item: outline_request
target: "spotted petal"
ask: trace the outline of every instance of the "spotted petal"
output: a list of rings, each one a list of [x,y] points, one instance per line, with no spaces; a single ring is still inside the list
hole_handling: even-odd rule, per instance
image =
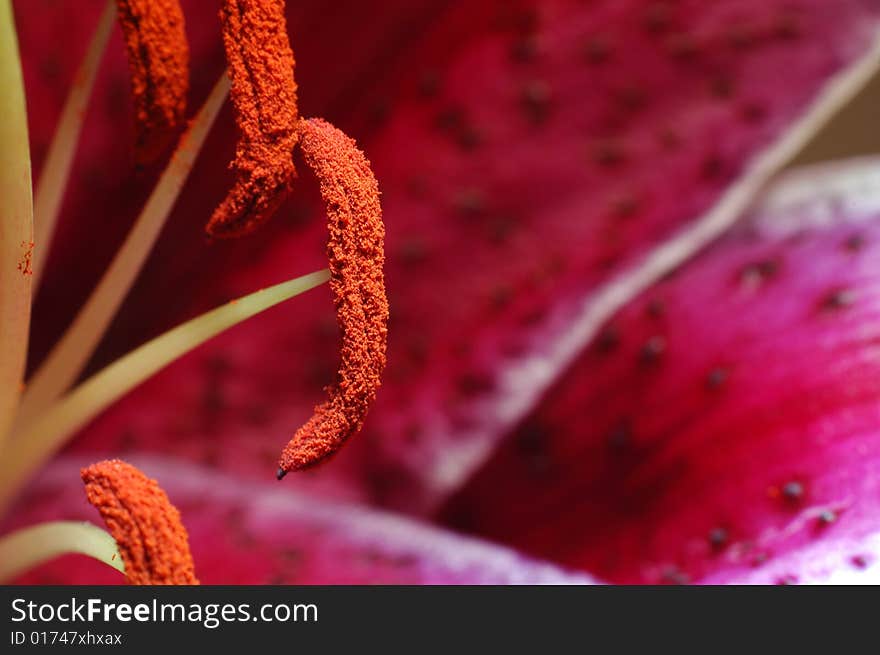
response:
[[[746,223],[686,266],[633,301],[606,328],[603,336],[583,352],[497,452],[443,510],[448,524],[617,582],[880,582],[880,350],[880,291],[877,262],[880,255],[880,162],[874,159],[799,171],[780,183]]]

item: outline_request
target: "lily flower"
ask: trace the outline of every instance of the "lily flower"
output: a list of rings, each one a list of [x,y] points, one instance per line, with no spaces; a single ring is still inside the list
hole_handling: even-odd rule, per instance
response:
[[[224,58],[216,3],[181,2],[189,51],[188,107],[202,106],[169,162],[190,161],[147,245],[140,241],[143,270],[128,277],[93,349],[53,401],[75,409],[89,395],[71,396],[115,366],[128,386],[104,383],[92,413],[27,472],[6,463],[8,502],[1,535],[46,521],[96,519],[94,509],[71,490],[81,469],[98,460],[123,457],[160,482],[188,531],[195,573],[203,583],[544,582],[676,583],[877,582],[880,537],[876,292],[877,162],[859,161],[782,174],[863,90],[880,65],[880,6],[872,0],[566,1],[443,3],[422,1],[367,7],[360,3],[289,3],[285,16],[295,55],[298,113],[330,119],[367,153],[381,196],[390,315],[387,366],[368,413],[347,414],[330,457],[319,456],[277,483],[279,436],[309,422],[315,406],[340,389],[338,296],[314,290],[206,341],[189,329],[188,346],[170,353],[163,335],[176,326],[200,326],[200,314],[261,287],[326,266],[327,223],[345,203],[328,196],[328,178],[299,132],[277,131],[292,158],[262,177],[243,154],[242,112],[222,110]],[[2,335],[23,349],[29,331],[28,378],[33,378],[101,279],[169,161],[132,156],[130,80],[123,48],[112,35],[76,129],[82,129],[51,248],[43,251],[32,321]],[[14,2],[35,171],[44,171],[65,98],[102,8],[73,3]],[[122,582],[119,572],[78,555],[67,555],[16,578],[25,582]],[[43,416],[35,404],[28,420],[15,419],[7,453],[29,452],[18,440]],[[218,206],[235,209],[216,224],[241,238],[208,239],[203,227]],[[269,190],[242,202],[241,188]],[[148,364],[132,374],[137,347]],[[285,299],[327,277],[285,291]]]

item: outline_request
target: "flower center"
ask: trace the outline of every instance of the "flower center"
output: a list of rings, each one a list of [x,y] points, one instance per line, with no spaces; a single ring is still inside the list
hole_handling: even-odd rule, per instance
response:
[[[206,225],[210,236],[233,237],[250,233],[275,212],[287,194],[294,176],[293,149],[301,142],[306,162],[314,170],[328,209],[328,243],[329,277],[324,270],[243,298],[187,323],[137,349],[70,391],[140,270],[169,213],[227,92],[221,80],[179,143],[138,221],[105,275],[69,329],[30,380],[15,417],[12,440],[0,463],[0,506],[9,502],[17,488],[80,428],[121,395],[193,347],[244,318],[329,279],[341,334],[341,358],[336,383],[329,388],[329,397],[294,435],[281,454],[277,476],[313,466],[329,458],[360,428],[377,392],[385,365],[388,307],[384,284],[384,235],[378,185],[367,160],[350,138],[322,119],[301,120],[298,115],[293,53],[287,36],[283,0],[225,0],[221,14],[239,141],[232,167],[238,175],[234,186]],[[186,534],[178,513],[155,482],[130,465],[114,459],[88,467],[81,472],[89,500],[98,509],[120,551],[129,583],[197,583]],[[115,0],[128,54],[136,116],[136,161],[143,164],[159,156],[183,120],[189,77],[183,15],[177,0]],[[50,215],[42,235],[48,241],[66,181],[80,125],[73,119],[57,133],[47,201],[36,203]],[[86,82],[73,90],[67,107],[83,109],[108,32],[109,13],[105,11],[82,69]],[[82,536],[60,527],[52,533],[75,542]],[[78,548],[93,555],[104,547],[99,536],[96,548]]]

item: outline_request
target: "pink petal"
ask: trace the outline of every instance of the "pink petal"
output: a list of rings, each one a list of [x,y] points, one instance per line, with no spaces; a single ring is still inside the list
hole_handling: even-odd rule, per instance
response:
[[[383,191],[388,240],[392,319],[387,380],[364,433],[334,461],[301,479],[300,484],[342,497],[426,513],[460,484],[543,388],[558,377],[567,360],[556,352],[577,321],[577,311],[597,288],[711,205],[754,155],[798,116],[828,78],[862,52],[877,22],[878,3],[866,0],[747,0],[659,2],[609,1],[505,4],[461,3],[443,11],[440,3],[394,3],[367,22],[357,3],[343,4],[330,24],[317,3],[290,3],[304,112],[322,114],[360,139],[373,162]],[[270,478],[280,445],[309,414],[335,369],[337,341],[329,296],[323,289],[244,326],[174,366],[95,422],[79,442],[79,450],[119,455],[129,449],[160,451],[197,459],[236,473]],[[230,179],[221,169],[232,151],[228,118],[226,132],[209,145],[150,266],[134,291],[97,361],[106,360],[158,330],[229,297],[322,266],[325,229],[314,199],[314,182],[304,175],[292,202],[263,234],[242,242],[205,245],[200,228]],[[114,96],[105,89],[103,116],[118,129],[100,131],[83,156],[54,273],[46,282],[36,352],[44,351],[110,253],[147,189],[143,179],[127,176],[120,136],[125,95],[117,62]],[[220,44],[208,28],[198,27],[193,43],[196,94],[213,81]],[[385,106],[384,120],[367,123],[363,107]],[[197,18],[205,3],[190,3],[189,25],[211,24]],[[83,234],[101,234],[109,245],[97,249]],[[352,60],[367,62],[352,75],[344,72]],[[511,385],[515,372],[526,373],[528,384]],[[32,40],[29,53],[45,46]]]
[[[454,527],[504,543],[531,554],[617,582],[880,582],[880,371],[880,277],[880,160],[806,170],[779,184],[752,218],[702,255],[628,305],[546,394],[542,401],[444,509],[443,518]]]
[[[160,458],[138,458],[137,465],[157,480],[181,512],[189,537],[199,579],[206,584],[588,584],[594,581],[588,576],[564,571],[558,567],[520,556],[515,552],[363,507],[334,504],[290,490],[290,485],[266,484],[246,486],[229,477],[197,466]],[[44,472],[24,497],[23,510],[15,518],[15,525],[28,525],[42,520],[81,519],[101,523],[96,511],[86,503],[77,472],[87,460],[61,459]],[[81,556],[65,556],[21,578],[19,582],[34,583],[111,584],[123,582],[121,576],[110,568]]]

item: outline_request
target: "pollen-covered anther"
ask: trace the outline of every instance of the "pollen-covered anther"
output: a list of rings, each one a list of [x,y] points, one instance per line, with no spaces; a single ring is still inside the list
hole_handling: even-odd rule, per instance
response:
[[[287,33],[283,0],[225,0],[221,12],[223,35],[231,82],[231,95],[239,137],[235,157],[230,166],[236,173],[236,183],[211,217],[206,227],[208,234],[215,237],[235,237],[250,233],[271,216],[286,197],[295,174],[292,156],[297,140],[297,89],[294,77],[295,60]]]
[[[140,165],[152,162],[169,146],[176,130],[183,123],[189,86],[189,50],[185,32],[184,15],[178,0],[116,0],[118,19],[126,45],[135,109],[136,129],[135,159]]]
[[[177,510],[157,483],[133,466],[120,460],[107,460],[92,465],[82,470],[81,475],[89,502],[97,508],[108,530],[115,540],[124,563],[127,582],[136,585],[187,585],[200,584],[194,573],[194,564],[189,548],[188,535]]]
[[[298,430],[282,452],[277,475],[279,479],[292,470],[300,470],[317,464],[336,452],[350,436],[359,430],[378,389],[385,362],[389,310],[384,285],[384,226],[382,221],[378,186],[367,160],[352,140],[335,127],[319,118],[299,121],[300,143],[306,162],[316,175],[328,213],[329,238],[327,250],[331,275],[330,284],[342,338],[341,359],[336,382],[328,388],[329,399],[317,407],[311,419]]]

